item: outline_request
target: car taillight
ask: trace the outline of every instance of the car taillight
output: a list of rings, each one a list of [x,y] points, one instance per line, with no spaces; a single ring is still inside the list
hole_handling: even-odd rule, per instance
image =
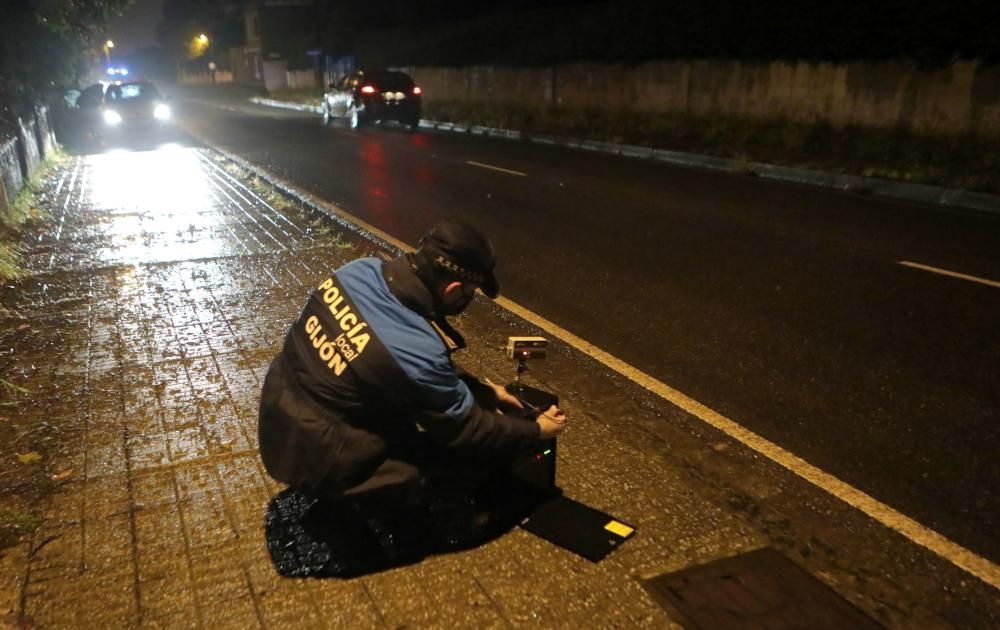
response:
[[[370,85],[366,85],[361,88],[361,93],[366,94],[374,94],[376,91],[375,87],[374,87]]]
[[[414,86],[413,89],[413,94],[416,95],[420,95],[422,92],[421,88],[418,86]]]

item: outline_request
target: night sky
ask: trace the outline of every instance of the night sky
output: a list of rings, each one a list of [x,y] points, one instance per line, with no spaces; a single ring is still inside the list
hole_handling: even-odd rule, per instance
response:
[[[115,44],[114,54],[127,55],[140,48],[159,45],[156,34],[156,29],[162,15],[163,0],[136,0],[132,6],[120,17],[112,21],[108,28],[107,37],[113,40]]]

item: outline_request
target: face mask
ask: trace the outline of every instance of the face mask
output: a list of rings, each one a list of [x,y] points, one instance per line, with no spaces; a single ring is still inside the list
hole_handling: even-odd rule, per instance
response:
[[[461,290],[452,292],[450,295],[443,296],[441,307],[443,314],[448,316],[457,315],[463,312],[473,300],[475,296],[475,287],[473,286],[471,291],[467,291],[467,285],[463,284]]]

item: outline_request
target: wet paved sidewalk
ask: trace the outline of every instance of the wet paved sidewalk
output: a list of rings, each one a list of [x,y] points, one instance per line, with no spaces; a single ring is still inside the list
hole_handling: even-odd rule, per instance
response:
[[[179,149],[140,153],[113,153],[74,159],[53,179],[57,229],[41,239],[28,264],[41,274],[20,292],[19,309],[35,314],[36,348],[23,342],[18,361],[38,368],[22,385],[36,393],[30,411],[62,426],[66,445],[45,463],[51,471],[73,471],[44,508],[44,523],[25,547],[33,550],[25,575],[24,614],[42,627],[291,627],[504,626],[510,623],[583,623],[597,609],[610,622],[662,625],[665,617],[647,600],[636,606],[621,590],[637,590],[635,583],[610,584],[606,595],[562,601],[558,606],[543,605],[555,576],[532,569],[533,555],[552,553],[548,547],[520,532],[483,550],[430,558],[420,565],[353,580],[297,581],[278,577],[263,540],[264,515],[269,499],[282,489],[263,473],[256,450],[256,407],[263,374],[309,290],[330,270],[358,254],[352,247],[336,241],[312,211],[278,211],[200,150]]]
[[[675,625],[635,579],[778,543],[803,551],[794,528],[740,494],[722,493],[664,452],[706,439],[699,433],[667,444],[656,426],[684,415],[633,390],[571,350],[555,344],[548,368],[538,369],[561,392],[573,425],[560,442],[560,484],[575,498],[638,525],[638,536],[597,565],[517,529],[474,550],[428,557],[418,564],[352,579],[291,579],[278,576],[266,549],[263,526],[268,501],[283,488],[266,477],[256,451],[256,407],[263,374],[306,295],[329,271],[364,251],[319,214],[273,195],[207,149],[176,148],[73,158],[58,168],[51,180],[47,203],[55,210],[55,227],[43,235],[28,256],[34,276],[6,300],[32,320],[31,330],[15,339],[19,384],[30,391],[31,403],[19,411],[60,428],[40,464],[59,479],[41,509],[45,521],[21,546],[7,550],[4,567],[16,569],[20,613],[38,627],[382,628],[411,627],[670,627]],[[968,594],[949,595],[921,610],[926,591],[898,589],[891,578],[871,573],[861,580],[849,562],[814,538],[813,553],[826,556],[824,579],[885,624],[918,619],[943,628]],[[490,304],[477,304],[461,322],[473,348],[462,361],[473,370],[502,382],[513,374],[500,349],[507,335],[532,332]],[[767,469],[769,497],[796,493],[800,486]],[[736,449],[717,437],[698,457],[726,457]],[[763,465],[751,456],[726,463],[737,476],[741,465]],[[816,513],[831,514],[831,501],[812,499]],[[872,544],[887,551],[884,533],[873,537]],[[909,564],[884,570],[913,571]]]

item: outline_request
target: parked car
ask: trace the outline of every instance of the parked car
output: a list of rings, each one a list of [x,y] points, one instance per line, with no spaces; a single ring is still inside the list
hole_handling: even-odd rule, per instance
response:
[[[107,85],[103,83],[96,83],[78,91],[74,90],[70,92],[76,92],[76,97],[70,105],[83,110],[89,110],[98,108],[102,104],[104,93]],[[70,98],[68,93],[67,98]]]
[[[373,122],[396,121],[412,129],[419,125],[421,113],[421,90],[407,74],[395,71],[359,70],[347,75],[338,82],[329,86],[329,91],[325,93],[322,106],[324,124],[330,124],[334,118],[345,118],[353,129]]]
[[[65,92],[62,99],[54,104],[50,111],[52,123],[60,143],[73,151],[86,151],[94,148],[101,136],[104,125],[101,114],[106,83],[96,83],[85,87],[70,89]]]
[[[171,117],[171,112],[166,100],[150,81],[119,81],[108,85],[104,93],[101,115],[106,131],[110,131],[127,133],[131,131],[156,130],[168,123]]]

